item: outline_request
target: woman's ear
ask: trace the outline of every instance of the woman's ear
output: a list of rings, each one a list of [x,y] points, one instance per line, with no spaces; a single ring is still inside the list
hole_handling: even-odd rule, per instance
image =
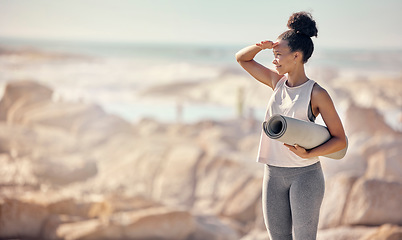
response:
[[[294,54],[294,61],[302,61],[302,53],[299,51],[295,51]]]

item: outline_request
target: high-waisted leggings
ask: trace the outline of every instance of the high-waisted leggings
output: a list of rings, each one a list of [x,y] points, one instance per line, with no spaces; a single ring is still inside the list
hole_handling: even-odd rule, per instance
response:
[[[292,240],[294,234],[294,239],[299,240],[312,240],[316,239],[319,214],[325,188],[325,184],[320,162],[318,162],[312,165],[304,167],[278,167],[265,165],[262,200],[264,219],[271,240]]]

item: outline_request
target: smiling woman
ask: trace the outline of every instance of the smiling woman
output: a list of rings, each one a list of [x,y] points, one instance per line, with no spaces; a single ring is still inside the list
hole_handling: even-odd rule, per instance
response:
[[[318,31],[310,13],[304,12],[299,12],[293,14],[288,21],[288,30],[280,35],[276,41],[263,41],[240,50],[236,55],[237,62],[251,75],[274,90],[268,105],[265,121],[278,114],[288,117],[306,121],[314,121],[315,117],[320,113],[330,133],[330,140],[318,146],[308,150],[298,145],[290,145],[268,138],[262,130],[259,151],[258,162],[265,164],[265,172],[263,186],[263,212],[266,226],[272,240],[293,240],[292,228],[296,239],[316,239],[320,208],[324,192],[324,180],[323,175],[318,157],[334,153],[346,147],[346,139],[342,124],[331,99],[326,90],[306,76],[304,65],[312,55],[314,47],[311,37],[317,36]],[[272,49],[274,53],[274,60],[275,70],[270,69],[256,62],[254,58],[259,52],[266,49]]]

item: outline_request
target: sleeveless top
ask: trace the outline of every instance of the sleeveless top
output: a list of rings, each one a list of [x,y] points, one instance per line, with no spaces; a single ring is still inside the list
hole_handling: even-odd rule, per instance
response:
[[[287,86],[287,77],[283,76],[277,83],[268,104],[265,120],[266,121],[273,115],[278,114],[306,121],[311,121],[309,117],[309,112],[311,115],[311,94],[315,81],[311,80],[310,79],[301,85],[294,87]],[[292,152],[281,142],[269,138],[262,129],[257,162],[279,167],[302,167],[314,164],[319,161],[318,157],[309,158],[305,159],[298,156]]]

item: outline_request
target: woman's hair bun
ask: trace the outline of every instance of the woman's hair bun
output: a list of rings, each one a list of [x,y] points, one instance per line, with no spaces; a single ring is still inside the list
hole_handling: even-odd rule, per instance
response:
[[[317,37],[318,31],[317,26],[316,28],[316,23],[313,19],[310,13],[306,12],[298,12],[291,15],[289,19],[287,25],[288,28],[293,30],[297,33],[305,34],[306,35],[310,37],[314,37],[313,36]]]

